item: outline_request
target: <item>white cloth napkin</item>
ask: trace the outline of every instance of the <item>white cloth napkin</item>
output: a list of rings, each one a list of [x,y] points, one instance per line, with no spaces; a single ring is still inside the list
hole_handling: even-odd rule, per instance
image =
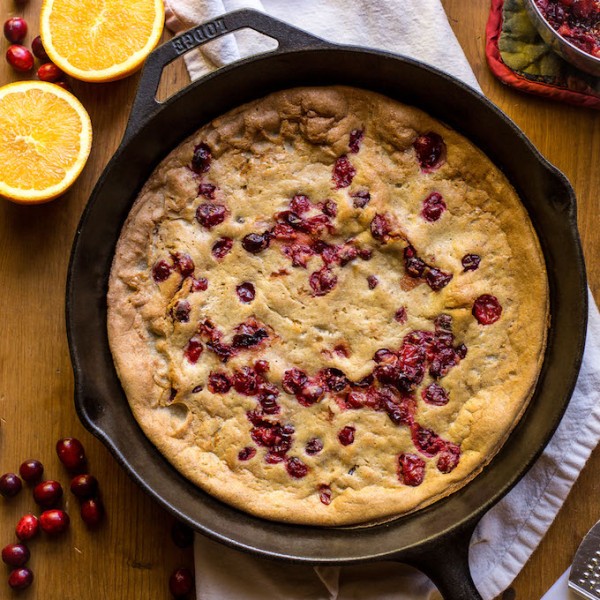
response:
[[[590,293],[590,317],[583,365],[574,395],[559,428],[543,454],[529,472],[509,494],[484,516],[471,540],[470,565],[474,581],[485,600],[491,600],[509,586],[537,546],[556,515],[588,457],[600,439],[600,316]],[[379,48],[416,58],[461,79],[479,91],[478,83],[453,33],[439,0],[245,0],[166,0],[167,25],[174,33],[238,8],[256,8],[333,42]],[[196,535],[195,544],[197,600],[262,600],[266,598],[286,600],[436,600],[440,597],[432,582],[412,568],[390,563],[348,567],[309,567],[275,563],[232,550]],[[273,43],[255,33],[242,31],[214,41],[199,50],[188,53],[185,58],[190,76],[195,79],[231,61],[274,48]]]

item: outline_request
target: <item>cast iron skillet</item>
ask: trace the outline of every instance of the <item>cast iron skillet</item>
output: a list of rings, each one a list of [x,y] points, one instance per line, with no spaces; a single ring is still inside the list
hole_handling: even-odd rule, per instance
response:
[[[173,514],[197,530],[225,544],[266,557],[312,564],[348,564],[376,560],[395,560],[411,564],[427,572],[447,599],[478,599],[467,564],[469,538],[481,516],[511,488],[539,455],[561,418],[576,381],[584,345],[587,310],[585,269],[577,231],[575,197],[565,177],[539,155],[520,130],[490,102],[454,78],[417,62],[384,52],[333,45],[255,11],[244,10],[228,14],[181,35],[152,52],[144,69],[123,142],[96,185],[76,233],[67,283],[67,326],[76,387],[75,404],[83,424],[102,440],[138,484]],[[113,366],[106,333],[106,295],[109,272],[116,241],[134,198],[158,162],[176,145],[203,124],[234,107],[275,90],[297,86],[343,84],[369,89],[420,107],[468,137],[503,169],[527,207],[539,236],[548,267],[552,319],[544,366],[530,407],[500,452],[485,470],[462,490],[427,508],[385,524],[360,528],[322,528],[269,522],[241,512],[209,496],[178,474],[145,437],[132,415]],[[278,40],[278,50],[224,68],[203,78],[162,104],[154,100],[162,69],[179,55],[214,38],[246,26]]]

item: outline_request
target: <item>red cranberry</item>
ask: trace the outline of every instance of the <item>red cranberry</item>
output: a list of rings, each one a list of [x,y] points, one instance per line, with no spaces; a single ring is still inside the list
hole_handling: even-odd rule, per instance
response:
[[[194,578],[192,572],[186,568],[179,568],[174,571],[170,577],[169,582],[169,589],[172,595],[176,598],[180,598],[188,594],[193,590],[194,582]]]
[[[193,275],[195,267],[194,261],[188,253],[183,254],[178,252],[171,255],[174,262],[174,266],[181,274],[183,278]]]
[[[401,324],[405,323],[407,320],[407,312],[405,307],[401,307],[395,312],[394,319],[394,320]]]
[[[355,432],[355,427],[351,426],[346,426],[338,432],[338,440],[342,445],[347,446],[354,442]]]
[[[19,469],[19,473],[22,479],[28,483],[34,483],[41,479],[44,469],[43,465],[40,461],[33,459],[25,461],[21,464]]]
[[[166,280],[170,276],[172,269],[171,265],[165,260],[160,260],[153,266],[152,271],[152,276],[155,282],[160,283]]]
[[[453,279],[453,274],[444,272],[439,269],[431,267],[428,270],[425,275],[425,280],[432,290],[438,291],[447,285]]]
[[[236,291],[239,298],[241,302],[246,303],[251,303],[255,298],[255,289],[253,284],[249,282],[244,282],[236,287]]]
[[[2,549],[2,559],[5,564],[14,567],[20,567],[26,564],[30,557],[30,552],[26,545],[22,544],[16,544],[9,544]]]
[[[295,478],[299,479],[304,477],[307,475],[309,468],[299,458],[295,457],[290,457],[286,462],[286,469],[289,475]]]
[[[404,250],[404,263],[407,274],[412,277],[417,278],[421,278],[427,267],[426,263],[418,257],[415,249],[411,246],[407,246]]]
[[[379,282],[378,278],[374,275],[372,275],[367,277],[368,288],[372,290],[376,288]]]
[[[178,300],[173,308],[172,313],[174,320],[185,323],[189,322],[189,317],[191,310],[191,306],[188,300]]]
[[[250,319],[236,327],[236,333],[232,339],[232,346],[237,349],[242,348],[248,348],[258,345],[263,340],[269,337],[269,335],[265,328],[258,323],[255,319]]]
[[[346,389],[349,383],[349,382],[346,376],[341,370],[334,368],[325,368],[320,371],[319,375],[323,383],[327,390],[338,393]]]
[[[212,154],[209,146],[205,143],[199,143],[194,149],[191,165],[193,171],[199,174],[205,173],[209,170],[212,159]]]
[[[440,454],[436,465],[439,471],[443,473],[449,473],[458,465],[461,451],[458,445],[450,442],[446,442],[446,445]]]
[[[433,131],[425,134],[418,136],[413,145],[416,152],[419,163],[423,171],[428,172],[433,170],[441,165],[445,157],[446,146],[441,136]]]
[[[242,240],[242,247],[248,252],[253,254],[257,254],[262,251],[269,247],[270,241],[270,235],[266,232],[262,234],[255,233],[251,233],[245,236]]]
[[[188,526],[180,521],[175,521],[171,529],[171,536],[173,541],[177,547],[182,548],[186,548],[192,546],[194,538],[194,534],[192,529]]]
[[[37,535],[39,528],[39,522],[37,517],[32,514],[25,514],[18,522],[15,529],[16,536],[22,541],[26,541],[31,539]]]
[[[239,451],[238,456],[238,460],[242,461],[246,461],[251,459],[252,458],[256,455],[256,448],[252,447],[244,447],[243,449]]]
[[[332,498],[332,494],[330,486],[326,485],[327,484],[323,484],[319,486],[319,498],[322,503],[326,505],[330,505]]]
[[[29,587],[33,581],[34,576],[31,570],[25,567],[21,567],[11,571],[8,579],[8,583],[11,588],[17,590],[21,590],[25,589]]]
[[[71,482],[70,487],[71,492],[79,499],[83,499],[91,497],[95,495],[98,489],[98,481],[92,474],[81,474],[74,477]]]
[[[191,288],[192,293],[193,292],[204,291],[208,288],[208,280],[205,278],[201,278],[197,279],[193,278]]]
[[[207,199],[214,199],[215,197],[216,186],[212,184],[208,183],[200,183],[198,190],[198,195],[205,197]]]
[[[365,207],[369,203],[371,198],[370,193],[366,190],[360,190],[350,195],[353,199],[353,204],[354,208],[361,209]]]
[[[60,460],[68,470],[76,470],[84,466],[86,462],[86,457],[82,443],[77,438],[65,438],[58,441],[56,445],[56,451]]]
[[[358,129],[354,129],[356,130],[351,131],[350,135],[349,144],[349,148],[350,152],[354,153],[358,153],[359,149],[360,149],[360,145],[364,137],[364,130]]]
[[[323,296],[327,294],[336,286],[338,279],[336,275],[327,267],[324,267],[320,270],[312,273],[309,278],[309,282],[315,296]]]
[[[285,371],[282,384],[283,389],[288,393],[294,395],[300,392],[308,380],[306,373],[296,368],[295,368]]]
[[[472,309],[472,313],[480,324],[485,325],[489,325],[494,323],[499,320],[502,312],[502,307],[496,297],[488,294],[485,294],[478,297],[475,301]]]
[[[290,203],[290,210],[294,213],[300,215],[308,211],[312,208],[312,204],[309,198],[305,195],[298,194],[293,197]]]
[[[204,349],[200,339],[194,336],[189,341],[184,351],[184,355],[188,362],[195,365],[198,360]]]
[[[337,203],[332,200],[328,199],[322,206],[322,213],[331,218],[335,218],[337,215]]]
[[[391,224],[387,215],[376,214],[371,223],[370,228],[371,234],[375,240],[376,239],[380,241],[386,241],[388,238],[392,230]]]
[[[462,258],[461,263],[463,267],[464,272],[476,270],[479,266],[481,259],[479,255],[475,254],[467,254]]]
[[[197,385],[192,389],[192,393],[198,393],[203,390],[203,386],[201,385]]]
[[[222,237],[217,240],[213,245],[211,252],[216,259],[221,259],[227,255],[231,250],[233,246],[233,239],[226,237]]]
[[[406,485],[414,487],[418,486],[423,482],[425,474],[425,461],[416,455],[412,454],[401,454],[398,458],[398,477],[400,481]]]
[[[196,212],[196,220],[205,228],[210,229],[223,222],[229,213],[227,209],[224,205],[212,202],[206,202],[198,205]]]
[[[307,443],[305,447],[306,454],[313,455],[317,454],[323,450],[323,442],[318,438],[311,438]]]
[[[34,65],[34,58],[30,51],[24,46],[15,44],[8,47],[6,54],[6,61],[12,66],[14,70],[21,72],[28,72],[32,70]]]
[[[421,213],[424,219],[430,222],[434,222],[438,220],[446,209],[446,205],[441,195],[436,192],[432,192],[423,202],[423,207]]]
[[[59,482],[52,480],[47,480],[36,485],[33,490],[33,495],[35,502],[41,506],[51,506],[57,503],[63,497],[63,490],[61,485]]]
[[[259,374],[263,374],[269,371],[270,367],[269,362],[265,360],[258,360],[254,365],[254,370]]]
[[[445,389],[436,383],[433,383],[423,390],[422,395],[423,398],[426,403],[438,406],[442,406],[448,403],[449,399],[448,394]]]
[[[210,372],[208,379],[208,389],[214,394],[222,394],[227,393],[231,389],[232,383],[228,376],[224,373],[220,372]]]
[[[57,82],[63,78],[64,74],[62,70],[53,63],[49,62],[41,65],[37,72],[38,79],[42,81],[49,82]]]
[[[80,508],[80,515],[85,524],[89,527],[96,527],[101,521],[104,514],[104,507],[102,501],[97,497],[92,497],[83,501]]]
[[[337,159],[334,165],[332,177],[335,184],[336,189],[348,187],[356,174],[356,170],[349,160],[347,156],[343,155]]]
[[[17,44],[23,41],[26,36],[28,28],[25,20],[20,17],[13,17],[4,22],[4,34],[7,40],[13,44]]]
[[[44,47],[40,36],[36,36],[33,40],[31,45],[33,53],[38,59],[45,62],[49,60],[49,58],[46,52]]]
[[[262,380],[254,370],[248,367],[243,367],[241,371],[236,371],[233,377],[233,385],[236,391],[241,394],[252,396],[256,394],[262,382]]]
[[[312,405],[318,402],[323,396],[324,392],[323,388],[319,385],[313,382],[308,381],[302,388],[298,395],[297,393],[297,398],[301,405],[307,407]]]
[[[16,474],[12,473],[4,473],[0,478],[0,495],[7,498],[12,497],[19,493],[22,488],[22,483],[20,478]]]
[[[59,509],[53,509],[42,512],[39,518],[40,527],[41,527],[43,531],[51,535],[57,535],[64,532],[68,528],[70,521],[68,514],[64,511]]]
[[[423,427],[416,423],[412,430],[412,436],[413,442],[418,450],[426,456],[433,456],[439,453],[443,449],[445,445],[443,441],[433,430]]]

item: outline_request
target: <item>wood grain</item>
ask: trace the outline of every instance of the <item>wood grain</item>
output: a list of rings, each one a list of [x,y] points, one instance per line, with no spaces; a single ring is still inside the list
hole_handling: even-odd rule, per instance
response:
[[[73,83],[73,90],[91,114],[95,137],[90,160],[75,186],[63,197],[47,205],[24,207],[0,200],[0,473],[17,470],[21,461],[35,456],[46,465],[46,475],[68,486],[69,476],[57,460],[54,448],[57,438],[76,435],[86,446],[91,471],[100,480],[108,518],[97,531],[88,531],[79,518],[77,502],[67,490],[64,505],[73,517],[69,534],[56,540],[41,537],[30,544],[36,583],[19,598],[108,600],[169,597],[167,582],[170,572],[178,565],[192,566],[192,552],[179,550],[170,539],[171,518],[132,483],[101,443],[88,433],[78,421],[73,404],[73,380],[65,333],[64,296],[68,258],[75,229],[93,185],[120,142],[139,76],[108,84]],[[587,259],[590,284],[596,298],[600,298],[600,235],[598,225],[600,169],[592,168],[600,159],[600,122],[598,113],[520,94],[499,84],[488,71],[484,56],[484,28],[489,6],[485,1],[443,0],[452,25],[486,94],[522,128],[541,152],[570,178],[578,197],[580,229]],[[596,451],[579,479],[554,524],[506,597],[537,600],[567,567],[583,534],[600,516],[600,483],[593,473],[600,468],[600,452]],[[0,547],[14,540],[12,530],[21,513],[37,510],[28,489],[12,500],[0,499]],[[14,14],[25,16],[29,25],[28,43],[36,35],[40,0],[33,0],[23,6],[8,0],[0,8],[1,22]],[[162,81],[161,96],[168,95],[188,82],[181,64],[172,67]],[[0,84],[28,77],[18,76],[0,60]],[[16,597],[0,582],[0,598]]]

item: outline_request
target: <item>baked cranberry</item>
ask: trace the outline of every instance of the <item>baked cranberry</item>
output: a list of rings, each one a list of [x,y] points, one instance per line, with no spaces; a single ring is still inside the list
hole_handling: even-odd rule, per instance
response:
[[[26,545],[22,544],[16,544],[9,544],[2,549],[2,559],[5,564],[14,567],[20,567],[26,564],[30,557],[30,552]]]
[[[326,485],[327,484],[323,484],[319,486],[319,498],[322,503],[326,505],[330,505],[332,498],[332,492],[330,486]]]
[[[298,194],[293,197],[290,203],[290,210],[294,213],[301,215],[306,212],[307,212],[312,208],[312,204],[309,198],[305,195]]]
[[[310,455],[314,455],[317,454],[323,450],[323,442],[318,438],[311,438],[306,444],[305,448],[305,452]]]
[[[502,312],[502,307],[496,297],[488,294],[485,294],[478,297],[475,301],[472,309],[472,313],[479,323],[483,325],[490,325],[499,320]]]
[[[23,41],[26,36],[28,28],[25,20],[20,17],[12,17],[5,21],[4,26],[4,34],[7,40],[13,44],[17,44]]]
[[[307,475],[309,468],[299,458],[295,457],[291,457],[286,460],[286,469],[289,475],[295,478],[299,479],[304,477]]]
[[[208,280],[205,278],[194,279],[192,281],[191,290],[192,292],[205,291],[208,287]]]
[[[392,230],[392,226],[388,216],[383,214],[376,214],[371,222],[370,227],[371,234],[373,238],[379,241],[386,241],[388,238]]]
[[[440,166],[445,157],[446,147],[444,142],[441,136],[433,131],[428,133],[418,136],[413,144],[421,169],[426,172],[431,171]]]
[[[193,275],[195,267],[194,261],[189,254],[178,253],[174,253],[172,256],[174,264],[174,268],[177,269],[184,278]]]
[[[414,400],[411,396],[404,396],[398,403],[393,396],[384,394],[382,396],[384,408],[392,422],[396,425],[403,425],[412,426],[414,422],[414,416],[416,409],[416,404]]]
[[[41,65],[38,69],[37,73],[38,79],[42,81],[55,83],[61,80],[64,76],[64,72],[58,67],[53,63],[49,62]]]
[[[250,319],[236,327],[236,333],[232,339],[232,344],[234,348],[248,348],[257,345],[264,339],[268,338],[268,333],[264,327],[260,325],[255,319]]]
[[[92,497],[84,500],[81,504],[80,511],[80,515],[85,524],[89,527],[96,527],[101,521],[104,514],[104,507],[100,498],[96,497]]]
[[[222,237],[217,240],[213,245],[211,252],[216,259],[221,259],[228,254],[231,250],[233,246],[233,239],[226,237]]]
[[[26,541],[31,539],[37,535],[39,528],[39,522],[37,517],[32,514],[25,514],[18,522],[15,529],[16,536],[22,541]]]
[[[52,535],[56,535],[64,532],[68,528],[70,521],[68,514],[64,511],[59,509],[53,509],[42,512],[39,518],[40,526],[44,532]]]
[[[359,149],[360,149],[360,145],[364,137],[364,130],[360,129],[356,129],[351,131],[350,135],[349,144],[349,148],[350,152],[354,153],[358,153]]]
[[[452,316],[447,314],[442,313],[435,318],[434,323],[436,332],[443,331],[452,332]]]
[[[319,375],[327,389],[327,390],[338,393],[346,389],[349,384],[349,382],[345,374],[341,370],[334,368],[325,368],[320,371]]]
[[[257,445],[268,448],[272,456],[278,455],[280,460],[271,461],[272,465],[275,462],[281,462],[282,457],[291,448],[294,429],[292,426],[283,426],[278,422],[273,422],[266,419],[254,412],[249,412],[248,417],[254,425],[251,431],[251,437]]]
[[[41,61],[45,62],[49,60],[49,58],[46,52],[44,47],[40,36],[38,34],[33,40],[31,44],[32,50],[34,55]]]
[[[355,434],[355,427],[351,426],[346,426],[338,432],[338,440],[342,445],[347,446],[354,442]]]
[[[372,290],[376,288],[379,282],[378,278],[374,275],[371,275],[367,277],[368,288]]]
[[[249,282],[244,282],[236,287],[236,292],[241,302],[246,303],[251,303],[255,298],[255,289],[253,284]]]
[[[28,588],[32,583],[34,578],[33,573],[31,570],[25,567],[21,567],[16,569],[15,569],[9,574],[8,583],[11,588],[17,590],[22,590]]]
[[[14,473],[4,473],[0,478],[0,495],[6,498],[13,497],[21,491],[22,487],[22,482],[20,478]]]
[[[81,474],[76,476],[71,480],[70,487],[71,492],[79,499],[85,499],[93,496],[97,493],[98,487],[98,481],[92,474]]]
[[[257,393],[262,380],[254,370],[248,367],[243,367],[241,371],[236,371],[233,377],[233,386],[238,393],[251,396],[255,395]]]
[[[257,254],[262,251],[268,248],[270,243],[270,236],[268,232],[261,234],[255,233],[251,233],[245,236],[242,240],[242,247],[248,252],[253,254]]]
[[[207,183],[199,183],[198,194],[199,195],[211,200],[215,198],[215,194],[216,188],[213,184]]]
[[[252,447],[246,447],[239,451],[238,455],[238,459],[241,461],[245,461],[249,460],[255,456],[256,454],[256,448]]]
[[[285,255],[291,258],[292,266],[306,268],[309,259],[314,255],[314,251],[306,244],[293,244],[288,246],[284,246],[282,249]]]
[[[404,263],[407,274],[412,277],[417,278],[422,277],[427,267],[426,263],[418,257],[415,248],[409,245],[404,250]]]
[[[192,529],[181,521],[176,520],[173,524],[171,530],[171,537],[176,546],[180,548],[187,548],[192,546],[194,538],[194,533]]]
[[[155,282],[160,283],[165,281],[170,275],[172,271],[172,266],[168,262],[164,260],[160,260],[153,266],[152,271],[152,276]]]
[[[28,72],[32,70],[34,65],[34,58],[30,51],[25,46],[14,44],[9,46],[6,52],[6,59],[13,69],[20,72]]]
[[[184,356],[191,364],[195,364],[198,360],[204,349],[200,339],[194,336],[189,341],[184,351]]]
[[[202,386],[201,384],[196,386],[192,389],[192,393],[196,394],[197,393],[201,392],[203,389],[203,384]]]
[[[441,290],[444,287],[452,280],[453,276],[451,273],[446,273],[441,270],[436,268],[430,267],[427,271],[425,275],[425,280],[432,290],[437,291]]]
[[[414,487],[418,486],[423,482],[425,474],[425,461],[416,455],[412,454],[401,454],[398,458],[398,477],[400,481],[406,485]]]
[[[461,262],[464,272],[476,270],[479,266],[481,259],[479,255],[475,254],[467,254],[462,258]]]
[[[40,461],[34,459],[30,459],[22,463],[19,468],[19,473],[22,479],[28,483],[34,483],[40,480],[42,475],[44,471],[44,467]]]
[[[439,471],[443,473],[449,473],[458,465],[461,451],[459,446],[450,442],[446,442],[445,448],[441,451],[436,465]]]
[[[302,388],[300,392],[296,396],[298,400],[301,405],[307,407],[312,405],[320,401],[323,396],[324,392],[323,388],[319,385],[309,380]]]
[[[210,168],[212,157],[211,151],[208,145],[203,142],[195,146],[191,163],[191,167],[193,171],[199,174],[207,172]]]
[[[191,310],[191,306],[188,300],[178,300],[173,308],[172,313],[174,320],[185,323],[189,322],[189,318]]]
[[[338,158],[334,164],[332,178],[335,184],[336,189],[348,187],[356,174],[356,170],[349,160],[347,156],[343,155]]]
[[[426,403],[438,406],[442,406],[448,403],[449,399],[448,395],[445,389],[436,383],[432,383],[424,389],[422,393],[422,397]]]
[[[220,372],[210,372],[208,379],[208,389],[214,394],[222,394],[227,393],[231,389],[232,383],[228,376],[224,373]]]
[[[294,395],[300,392],[303,387],[306,383],[308,379],[306,373],[296,368],[285,371],[282,382],[283,389],[288,393]]]
[[[49,507],[54,505],[59,502],[63,495],[63,490],[61,485],[58,481],[50,480],[46,480],[36,485],[33,490],[33,497],[36,503],[44,507]]]
[[[338,279],[336,275],[327,267],[324,267],[318,271],[312,273],[309,278],[309,282],[315,296],[323,296],[327,294],[336,286]]]
[[[407,312],[405,307],[401,307],[395,312],[394,319],[394,320],[401,324],[405,323],[407,320]]]
[[[394,353],[389,350],[384,348],[379,350],[374,354],[373,359],[376,363],[381,364],[379,363],[395,364],[397,361],[397,357]]]
[[[58,441],[56,445],[56,451],[60,460],[67,469],[72,470],[76,470],[84,466],[86,459],[84,449],[82,444],[77,438],[65,438]]]
[[[204,228],[211,229],[223,222],[230,212],[228,210],[224,205],[212,202],[204,202],[197,207],[196,214],[196,219]]]
[[[365,207],[370,201],[371,197],[370,193],[366,190],[360,190],[350,195],[353,199],[353,204],[354,208],[361,209]]]
[[[442,439],[430,429],[425,428],[416,423],[412,429],[412,436],[413,442],[418,450],[426,456],[433,456],[439,453],[443,449],[445,445]]]
[[[335,218],[337,215],[337,203],[329,199],[324,202],[322,206],[322,213],[331,218]]]
[[[171,575],[169,579],[169,589],[172,595],[176,598],[180,598],[188,594],[193,590],[194,584],[194,578],[192,572],[186,568],[177,568]]]
[[[441,195],[436,192],[432,192],[423,202],[423,206],[421,214],[424,219],[430,222],[434,222],[438,220],[446,209],[446,205]]]
[[[465,344],[463,342],[462,344],[458,345],[455,350],[457,355],[460,359],[464,359],[466,357],[468,350]]]
[[[270,367],[269,362],[265,360],[259,360],[255,362],[254,366],[254,370],[259,374],[263,374],[269,371]]]

